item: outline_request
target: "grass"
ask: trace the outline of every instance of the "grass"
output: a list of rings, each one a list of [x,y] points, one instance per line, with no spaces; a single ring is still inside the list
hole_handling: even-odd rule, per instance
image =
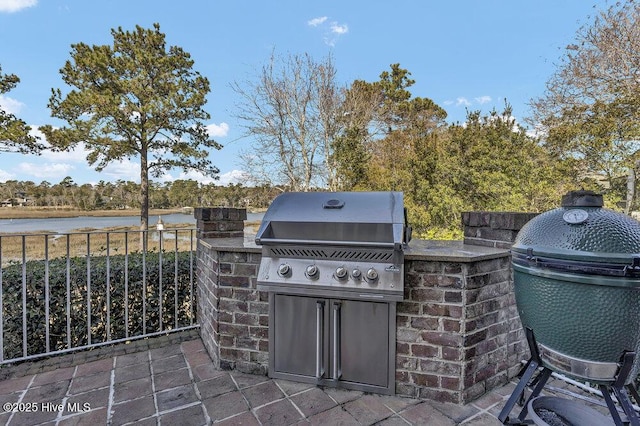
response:
[[[110,217],[135,216],[140,216],[140,209],[104,210],[92,210],[88,211],[69,208],[29,207],[2,207],[0,210],[0,219],[30,219],[53,218],[63,218],[85,216],[97,217],[95,216]],[[178,208],[172,209],[151,209],[148,215],[165,215],[169,214],[182,213],[182,209]]]
[[[0,236],[1,265],[5,266],[12,262],[22,262],[23,256],[27,260],[39,260],[66,257],[68,252],[69,257],[94,256],[114,255],[143,251],[142,243],[143,235],[137,228],[117,227],[97,230],[93,229],[82,229],[66,234],[46,234],[42,233],[22,234],[6,234]],[[147,251],[164,251],[171,252],[176,251],[177,240],[177,251],[184,251],[195,250],[195,244],[196,230],[191,231],[193,225],[185,224],[168,224],[163,232],[162,248],[160,244],[159,232],[154,230],[148,231],[148,242]]]
[[[107,246],[110,255],[116,255],[142,251],[141,233],[135,225],[134,227],[114,227],[98,229],[90,228],[77,229],[69,233],[45,233],[41,232],[9,234],[0,234],[0,262],[3,267],[12,262],[22,262],[24,245],[24,256],[26,260],[38,260],[59,258],[67,256],[67,240],[69,246],[68,251],[69,257],[102,256],[107,255]],[[196,231],[191,224],[184,224],[166,224],[163,233],[163,244],[160,248],[159,232],[152,228],[148,232],[148,242],[147,251],[160,251],[171,252],[176,251],[176,230],[177,232],[177,251],[183,251],[196,250]],[[245,222],[245,230],[250,234],[256,232],[261,223],[257,222]]]
[[[108,238],[109,254],[113,255],[136,251],[142,251],[141,235],[137,226],[131,227],[112,227],[99,229],[91,228],[82,228],[71,231],[68,237],[64,234],[58,234],[54,232],[42,231],[32,233],[0,234],[0,247],[1,265],[5,266],[11,262],[22,262],[23,256],[27,260],[53,259],[67,256],[67,239],[69,243],[69,257],[86,256],[88,252],[93,256],[106,255]],[[0,209],[0,219],[16,219],[60,218],[84,216],[99,217],[111,217],[134,216],[139,215],[139,210],[135,209],[117,210],[101,210],[85,211],[69,208],[60,209],[37,207],[8,207]],[[165,224],[163,247],[165,251],[175,251],[174,233],[168,230],[179,228],[192,228],[193,224]],[[160,246],[157,232],[153,226],[149,232],[148,251],[160,251]],[[180,231],[178,241],[178,251],[190,250],[189,231]],[[152,209],[149,215],[164,215],[181,212],[181,209]],[[87,237],[90,241],[87,249]]]
[[[137,225],[132,227],[86,228],[76,229],[68,233],[41,231],[30,233],[0,233],[0,262],[3,267],[12,262],[22,262],[23,256],[27,260],[39,260],[66,257],[68,252],[69,257],[88,256],[103,256],[107,254],[107,245],[110,255],[124,254],[142,250],[141,234]],[[103,210],[85,211],[69,208],[19,207],[0,208],[0,219],[16,219],[58,218],[86,216],[118,217],[139,215],[138,209],[117,210]],[[159,234],[151,224],[149,232],[147,251],[176,251],[175,229],[179,229],[177,251],[195,250],[195,233],[184,228],[192,229],[194,224],[184,223],[182,224],[165,224],[162,249],[160,245]],[[183,209],[151,209],[149,215],[163,215],[181,213]],[[261,224],[257,222],[245,222],[246,231],[255,233]],[[193,235],[193,245],[190,239]]]

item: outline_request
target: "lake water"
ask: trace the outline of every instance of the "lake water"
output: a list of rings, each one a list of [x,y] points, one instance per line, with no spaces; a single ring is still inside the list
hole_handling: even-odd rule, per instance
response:
[[[0,233],[13,233],[46,231],[56,233],[64,233],[83,228],[91,228],[98,229],[110,227],[133,226],[139,226],[140,222],[140,216],[106,217],[101,217],[79,216],[80,217],[66,218],[28,219],[0,219]],[[195,219],[193,215],[189,214],[179,214],[174,214],[162,215],[162,222],[170,224],[184,224],[195,225]],[[247,221],[260,221],[265,213],[247,213]],[[153,228],[158,221],[158,215],[149,215],[149,226]]]

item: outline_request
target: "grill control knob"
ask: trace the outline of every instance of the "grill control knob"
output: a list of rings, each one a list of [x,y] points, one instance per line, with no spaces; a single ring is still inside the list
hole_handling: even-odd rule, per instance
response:
[[[282,276],[283,277],[289,276],[291,273],[291,269],[289,265],[287,264],[280,264],[278,268],[278,275]]]
[[[337,268],[335,272],[335,277],[340,280],[344,280],[347,277],[348,273],[347,269],[345,267],[341,266]]]
[[[316,266],[318,265],[308,265],[306,269],[306,276],[311,279],[317,279],[319,276],[319,268]]]
[[[366,279],[369,281],[374,281],[378,279],[378,275],[377,271],[373,268],[371,268],[367,270],[366,275]]]
[[[360,280],[362,276],[362,272],[358,269],[356,268],[355,270],[354,268],[351,274],[353,279],[356,280]]]

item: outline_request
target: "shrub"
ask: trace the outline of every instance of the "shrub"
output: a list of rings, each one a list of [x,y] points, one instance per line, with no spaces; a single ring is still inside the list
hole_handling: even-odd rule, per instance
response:
[[[191,286],[195,265],[191,265],[191,252],[177,252],[178,273],[176,278],[176,253],[147,252],[144,256],[140,253],[112,256],[91,256],[87,265],[87,257],[70,258],[67,275],[67,258],[53,259],[48,262],[49,287],[49,344],[52,351],[99,343],[187,326],[195,322],[196,290]],[[4,344],[4,359],[22,357],[23,322],[26,317],[27,355],[46,353],[46,319],[45,286],[46,263],[40,259],[24,263],[14,263],[2,269],[2,296]],[[23,265],[26,279],[26,310],[23,318]],[[90,294],[90,321],[88,326],[87,298]],[[107,299],[107,275],[109,275],[109,290]],[[66,320],[68,303],[70,322]],[[160,256],[162,256],[162,273],[160,273]],[[125,299],[125,283],[127,283],[127,293]],[[159,298],[162,290],[162,304]],[[128,322],[124,317],[128,312]],[[107,328],[107,312],[109,319]]]

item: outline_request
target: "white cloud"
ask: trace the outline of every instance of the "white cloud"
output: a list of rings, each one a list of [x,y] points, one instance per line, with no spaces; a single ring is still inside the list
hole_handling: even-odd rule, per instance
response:
[[[341,34],[346,34],[348,31],[348,26],[345,24],[340,25],[336,22],[332,22],[330,28],[331,32],[334,34],[343,35]]]
[[[0,109],[1,109],[10,114],[18,115],[18,114],[24,105],[23,103],[12,98],[6,96],[0,95]]]
[[[207,184],[216,182],[216,180],[210,176],[205,176],[202,172],[191,170],[187,172],[181,171],[178,177],[173,180],[190,180],[188,179],[194,180],[200,183]]]
[[[310,26],[311,26],[315,27],[324,23],[328,18],[329,17],[323,16],[321,17],[313,18],[306,23]]]
[[[536,138],[546,138],[548,135],[548,129],[539,124],[536,124],[533,129],[527,129],[526,133],[529,137]]]
[[[217,182],[218,185],[226,186],[230,183],[246,183],[248,179],[247,173],[241,170],[233,170],[219,175],[219,179]]]
[[[224,173],[218,175],[219,179],[215,179],[209,176],[206,176],[200,172],[194,170],[186,172],[182,171],[178,176],[174,176],[170,173],[166,173],[157,180],[163,182],[169,182],[177,180],[187,180],[191,179],[203,184],[208,184],[213,183],[219,186],[226,186],[231,183],[247,183],[247,175],[244,171],[238,170],[234,170]]]
[[[154,178],[154,181],[160,182],[164,183],[171,182],[178,180],[194,180],[201,183],[210,183],[214,181],[212,177],[205,176],[201,173],[196,171],[190,171],[186,172],[182,171],[176,176],[168,172],[164,172],[163,175],[158,178]]]
[[[9,13],[16,12],[22,9],[31,7],[37,5],[37,0],[0,0],[0,12],[7,12]]]
[[[487,95],[477,97],[473,98],[473,101],[469,100],[469,98],[463,96],[456,98],[456,101],[450,100],[446,100],[442,103],[447,106],[454,105],[457,107],[463,106],[464,107],[469,107],[475,104],[483,105],[492,101],[491,97]]]
[[[218,125],[216,124],[211,124],[206,126],[207,131],[210,137],[223,137],[227,136],[229,129],[229,125],[225,122],[223,122]]]
[[[88,164],[86,158],[90,151],[86,149],[84,143],[80,143],[68,151],[52,151],[48,149],[42,152],[42,156],[48,160],[53,161],[79,163]],[[46,144],[46,139],[42,133],[38,131],[30,133],[40,136],[42,141]]]
[[[37,125],[30,125],[31,129],[29,132],[29,135],[39,138],[41,142],[47,144],[46,138],[44,134],[39,130],[39,126]]]
[[[345,23],[340,25],[334,21],[329,24],[328,30],[324,38],[326,44],[332,47],[336,44],[340,36],[345,35],[348,31],[348,27]]]
[[[0,182],[6,182],[7,180],[11,180],[16,179],[16,176],[13,174],[4,170],[1,170],[0,168]]]
[[[154,181],[157,182],[162,182],[162,183],[174,181],[176,178],[171,175],[170,173],[166,172],[164,172],[163,175],[157,178],[153,178]]]
[[[40,157],[48,162],[44,166],[29,162],[24,162],[15,169],[19,173],[31,175],[35,177],[51,179],[58,177],[62,178],[69,175],[68,170],[74,170],[78,171],[93,168],[87,164],[86,157],[90,152],[82,142],[69,151],[58,152],[47,149],[42,152]],[[192,179],[202,183],[213,183],[226,186],[230,183],[245,183],[247,180],[243,171],[233,170],[227,173],[219,174],[219,181],[196,171],[180,172],[177,176],[167,171],[159,178],[152,178],[157,182],[169,182],[179,179]],[[112,181],[119,180],[140,182],[140,162],[128,159],[110,162],[100,174],[105,175],[104,180]],[[211,124],[206,126],[208,134],[213,137],[223,137],[228,135],[229,127],[228,123],[223,122],[219,124]],[[31,135],[39,136],[44,144],[49,146],[43,133],[39,130],[37,125],[32,125]],[[15,176],[0,169],[0,180],[15,179]]]
[[[140,163],[126,159],[121,161],[116,162],[112,162],[103,169],[102,173],[114,179],[115,180],[119,180],[139,182],[140,180]]]
[[[320,29],[323,33],[323,37],[325,44],[334,47],[340,36],[348,33],[349,29],[347,24],[340,24],[336,21],[328,21],[329,18],[326,16],[322,16],[307,21],[307,24],[312,27],[316,27]]]
[[[49,163],[39,164],[27,162],[22,162],[17,165],[17,169],[20,173],[42,179],[63,178],[69,175],[69,172],[75,168],[73,165],[66,163]]]

